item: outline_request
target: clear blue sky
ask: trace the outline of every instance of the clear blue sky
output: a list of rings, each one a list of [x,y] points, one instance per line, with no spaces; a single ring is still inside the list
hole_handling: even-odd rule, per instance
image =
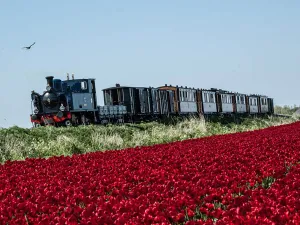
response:
[[[78,78],[95,78],[98,91],[98,104],[103,106],[102,89],[116,84],[138,86],[158,86],[167,84],[206,88],[216,87],[239,92],[265,94],[274,98],[275,104],[282,105],[300,104],[299,92],[300,60],[300,1],[265,1],[261,0],[251,1],[201,1],[197,0],[181,1],[177,0],[151,1],[95,1],[29,1],[1,0],[0,5],[0,69],[1,85],[0,128],[15,125],[23,127],[30,127],[31,101],[30,97],[31,89],[42,93],[46,86],[45,76],[52,75],[63,80],[68,72]],[[29,52],[20,48],[34,42],[37,42]]]

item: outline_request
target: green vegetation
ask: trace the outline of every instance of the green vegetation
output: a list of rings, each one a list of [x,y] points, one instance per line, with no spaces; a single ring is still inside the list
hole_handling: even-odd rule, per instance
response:
[[[119,126],[115,125],[101,126],[91,125],[87,126],[63,128],[45,127],[30,129],[15,127],[0,130],[0,162],[3,163],[8,160],[23,160],[26,158],[32,158],[58,156],[64,155],[65,156],[74,154],[125,148],[169,142],[212,135],[239,132],[264,128],[271,126],[294,122],[298,120],[297,118],[282,118],[269,117],[265,118],[245,118],[238,124],[232,123],[222,124],[219,122],[208,122],[203,119],[199,119],[191,118],[168,125],[155,122],[138,124],[131,124]]]
[[[300,107],[295,106],[297,105],[291,106],[284,105],[286,106],[281,107],[283,106],[275,106],[274,109],[274,113],[278,114],[293,115]]]

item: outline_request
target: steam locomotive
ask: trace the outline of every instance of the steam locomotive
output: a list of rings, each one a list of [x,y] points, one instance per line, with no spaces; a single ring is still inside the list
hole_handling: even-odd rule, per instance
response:
[[[68,73],[66,80],[56,79],[52,76],[46,77],[47,82],[46,91],[42,94],[32,91],[31,95],[32,105],[32,114],[29,116],[34,127],[50,125],[57,126],[66,126],[92,124],[123,123],[142,121],[147,121],[164,117],[177,116],[181,117],[192,115],[200,116],[215,115],[255,115],[274,114],[274,110],[273,99],[263,95],[236,93],[214,88],[208,89],[204,89],[167,85],[156,87],[143,87],[121,86],[117,84],[113,87],[103,89],[104,106],[99,106],[97,102],[95,79],[74,79],[74,73],[71,80]]]

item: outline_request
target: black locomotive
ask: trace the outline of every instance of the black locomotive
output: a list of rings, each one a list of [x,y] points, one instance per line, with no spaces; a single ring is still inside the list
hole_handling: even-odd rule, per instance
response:
[[[97,101],[96,92],[95,79],[75,79],[73,74],[71,80],[67,74],[67,80],[54,79],[53,76],[46,77],[47,83],[46,90],[43,94],[39,94],[33,91],[31,95],[33,110],[32,108],[31,121],[35,127],[48,125],[61,126],[66,126],[88,124],[122,123],[151,120],[164,117],[194,115],[198,116],[205,115],[221,115],[270,114],[274,114],[274,110],[273,99],[263,95],[249,95],[241,93],[236,93],[214,88],[208,89],[203,89],[178,86],[165,85],[160,87],[139,87],[121,86],[117,83],[115,87],[108,88],[103,90],[104,102],[104,106],[98,106]]]

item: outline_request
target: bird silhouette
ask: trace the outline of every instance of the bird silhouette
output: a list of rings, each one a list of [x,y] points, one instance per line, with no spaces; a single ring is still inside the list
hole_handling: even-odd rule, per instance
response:
[[[23,47],[23,49],[26,48],[27,50],[31,49],[31,47],[36,43],[34,42],[33,44],[28,47]]]

